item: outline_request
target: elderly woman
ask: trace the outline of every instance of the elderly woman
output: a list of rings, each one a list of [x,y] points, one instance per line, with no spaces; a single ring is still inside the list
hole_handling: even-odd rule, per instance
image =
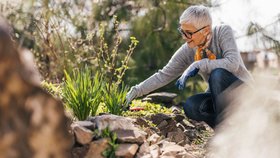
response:
[[[175,53],[165,67],[141,83],[132,87],[126,97],[127,103],[131,102],[134,98],[142,96],[161,87],[166,85],[181,75],[181,77],[176,81],[176,86],[181,90],[185,87],[185,83],[189,78],[199,74],[204,80],[208,82],[208,88],[205,93],[196,94],[188,98],[183,108],[187,117],[194,120],[200,121],[204,121],[213,128],[220,120],[220,116],[228,104],[224,104],[219,97],[221,93],[228,89],[232,90],[232,87],[236,87],[243,83],[249,83],[252,79],[242,60],[240,53],[237,48],[231,27],[226,25],[218,26],[212,28],[212,20],[208,8],[203,6],[191,6],[183,12],[180,18],[180,26],[178,29],[186,43],[181,46]]]

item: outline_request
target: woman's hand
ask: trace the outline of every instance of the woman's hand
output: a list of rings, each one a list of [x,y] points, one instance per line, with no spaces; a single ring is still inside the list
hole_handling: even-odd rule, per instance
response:
[[[128,106],[128,105],[133,99],[137,97],[137,92],[135,88],[136,87],[132,87],[128,93],[126,94],[126,98],[125,105]]]
[[[176,86],[179,90],[183,90],[185,88],[185,84],[188,78],[189,79],[190,77],[194,77],[199,71],[199,67],[198,69],[195,65],[197,64],[193,64],[191,65],[186,69],[182,75],[177,81],[175,85],[176,85]]]

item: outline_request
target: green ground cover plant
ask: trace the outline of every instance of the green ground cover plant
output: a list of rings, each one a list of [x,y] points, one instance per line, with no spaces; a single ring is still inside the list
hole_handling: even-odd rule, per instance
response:
[[[172,110],[163,106],[162,105],[148,102],[147,101],[143,102],[140,100],[133,100],[130,106],[131,108],[135,107],[139,107],[144,108],[144,110],[136,111],[129,111],[129,110],[124,112],[123,115],[126,116],[146,116],[152,114],[160,113],[171,114],[172,112]]]

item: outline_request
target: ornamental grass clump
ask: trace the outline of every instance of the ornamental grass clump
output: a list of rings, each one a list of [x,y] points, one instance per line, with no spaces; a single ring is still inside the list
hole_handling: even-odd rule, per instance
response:
[[[101,93],[102,85],[102,77],[97,72],[94,77],[93,79],[92,77],[92,73],[89,68],[85,67],[84,69],[79,70],[75,70],[70,74],[69,74],[65,71],[64,70],[65,76],[65,83],[63,89],[63,95],[64,101],[68,109],[72,111],[74,116],[79,120],[84,120],[89,116],[94,116],[96,113],[100,103],[102,100],[102,91]]]
[[[118,84],[112,83],[114,84],[106,84],[106,85],[103,90],[103,95],[104,99],[103,103],[104,102],[107,108],[109,113],[117,115],[122,115],[123,111],[128,107],[125,107],[124,104],[127,91],[128,93],[128,88],[124,86],[124,84],[123,83],[120,87]]]

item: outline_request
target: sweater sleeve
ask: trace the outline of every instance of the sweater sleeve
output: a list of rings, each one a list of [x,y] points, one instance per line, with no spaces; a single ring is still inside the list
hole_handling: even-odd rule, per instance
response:
[[[166,85],[175,79],[180,75],[181,75],[191,62],[191,51],[186,44],[184,44],[178,49],[169,61],[167,65],[163,67],[164,68],[160,70],[139,84],[131,88],[135,88],[135,89],[137,93],[137,97],[139,97],[149,93],[153,91]]]
[[[217,68],[223,68],[227,70],[232,73],[237,71],[239,67],[241,61],[242,61],[240,53],[237,48],[237,47],[233,34],[233,32],[230,26],[226,25],[225,25],[221,27],[218,33],[219,33],[219,35],[217,41],[221,49],[223,58],[214,60],[204,59],[201,60],[197,62],[197,64],[200,70],[209,74],[211,73],[211,71]]]

